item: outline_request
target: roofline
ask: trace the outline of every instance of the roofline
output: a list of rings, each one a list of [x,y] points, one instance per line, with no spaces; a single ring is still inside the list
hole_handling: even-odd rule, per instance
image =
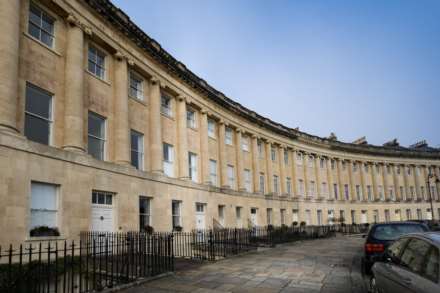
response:
[[[440,159],[440,149],[424,150],[401,147],[391,147],[372,145],[361,145],[333,140],[306,133],[283,125],[263,116],[249,109],[229,98],[221,92],[212,87],[204,80],[196,75],[183,64],[162,48],[160,44],[149,36],[133,22],[130,19],[124,12],[108,0],[83,0],[93,9],[123,33],[127,37],[131,39],[137,46],[145,51],[154,59],[161,64],[172,74],[190,87],[204,95],[212,101],[249,121],[276,133],[292,139],[315,145],[332,150],[371,155],[378,155],[390,157],[399,157],[423,159]]]

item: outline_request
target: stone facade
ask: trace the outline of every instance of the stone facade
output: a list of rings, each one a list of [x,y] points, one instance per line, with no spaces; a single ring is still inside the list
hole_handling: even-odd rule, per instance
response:
[[[339,142],[333,138],[320,138],[280,125],[249,110],[228,98],[195,75],[136,27],[125,14],[106,0],[59,0],[45,1],[14,0],[0,2],[0,26],[3,38],[0,44],[0,200],[0,244],[44,239],[29,234],[32,217],[32,183],[42,183],[56,185],[56,207],[52,209],[61,238],[77,238],[80,231],[89,230],[92,224],[92,191],[104,191],[112,194],[112,231],[139,230],[139,195],[150,198],[149,221],[156,230],[169,231],[173,228],[172,201],[180,201],[180,224],[184,230],[212,226],[217,223],[230,227],[268,224],[267,209],[272,209],[271,223],[276,225],[305,221],[309,224],[324,224],[343,215],[348,223],[431,217],[427,182],[429,173],[440,177],[440,150],[424,147],[377,146]],[[38,143],[29,138],[37,127],[27,120],[31,114],[27,108],[30,86],[51,96],[48,144]],[[90,155],[89,116],[91,112],[104,119],[103,159],[99,160]],[[137,169],[132,166],[133,147],[130,137],[131,130],[143,137]],[[439,184],[432,181],[434,216],[438,219],[440,210]],[[173,147],[170,162],[164,162],[164,143]],[[103,58],[103,64],[92,58],[90,48]],[[202,210],[196,208],[196,202],[205,205]]]

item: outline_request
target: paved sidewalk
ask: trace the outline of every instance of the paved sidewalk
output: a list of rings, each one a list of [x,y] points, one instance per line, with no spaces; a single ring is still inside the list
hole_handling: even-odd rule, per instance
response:
[[[125,293],[156,292],[208,292],[281,292],[285,293],[292,292],[309,292],[362,293],[366,292],[360,269],[360,260],[363,242],[362,238],[343,236],[338,236],[334,238],[305,241],[282,245],[262,251],[250,253],[245,255],[230,258],[213,263],[209,263],[178,272],[174,275],[146,283],[138,287],[131,288],[123,291]]]

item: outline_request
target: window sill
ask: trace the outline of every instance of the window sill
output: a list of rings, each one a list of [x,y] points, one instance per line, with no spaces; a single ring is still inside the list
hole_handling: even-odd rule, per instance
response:
[[[58,56],[58,57],[62,57],[62,54],[57,51],[53,48],[43,43],[39,40],[35,38],[26,32],[23,32],[23,35],[34,42],[46,49],[50,51],[52,53]]]
[[[145,100],[141,100],[137,98],[130,96],[129,95],[129,99],[134,100],[136,102],[141,104],[145,106],[149,106],[148,105]]]
[[[89,75],[96,79],[97,80],[107,85],[107,86],[111,86],[111,83],[108,81],[99,77],[94,74],[90,72],[86,69],[84,71]]]
[[[175,118],[172,116],[165,113],[161,111],[160,114],[166,118],[171,119],[169,120],[175,121]]]
[[[216,137],[210,136],[208,134],[208,138],[216,141],[218,139]]]
[[[62,235],[58,236],[27,236],[25,240],[25,242],[38,242],[55,241],[62,241],[68,239]]]
[[[197,127],[193,127],[187,126],[187,128],[193,131],[198,132],[198,128]]]

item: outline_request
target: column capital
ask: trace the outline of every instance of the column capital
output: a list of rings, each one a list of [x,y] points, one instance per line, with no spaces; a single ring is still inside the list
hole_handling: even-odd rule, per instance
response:
[[[160,81],[156,76],[155,78],[154,76],[150,78],[150,82],[154,85],[160,85]]]
[[[256,134],[252,134],[251,137],[254,139],[259,139],[259,138]]]
[[[119,51],[117,51],[114,55],[114,56],[116,59],[116,60],[120,61],[124,61],[125,58],[126,60],[126,58],[123,53],[122,53]]]
[[[75,26],[79,28],[85,32],[83,33],[85,33],[90,36],[93,32],[91,28],[87,25],[81,22],[78,18],[78,17],[71,13],[70,12],[66,18],[67,23],[72,26]]]
[[[237,128],[234,130],[238,133],[242,134],[243,132],[243,130],[241,128]]]
[[[201,114],[204,115],[208,115],[209,112],[204,108],[203,107],[200,111]]]
[[[187,97],[181,94],[180,93],[177,97],[177,100],[180,102],[184,102],[182,101],[187,102]]]

